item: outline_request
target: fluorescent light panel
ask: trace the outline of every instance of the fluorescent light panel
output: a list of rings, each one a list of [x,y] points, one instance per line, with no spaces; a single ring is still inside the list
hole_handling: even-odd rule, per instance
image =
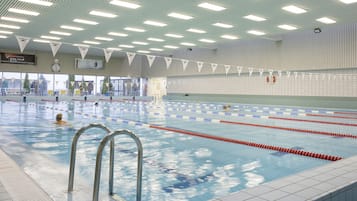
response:
[[[70,36],[71,34],[72,33],[57,31],[50,31],[51,34],[60,35],[66,36]]]
[[[222,38],[233,40],[238,39],[238,37],[237,36],[229,35],[221,35],[221,39]]]
[[[96,40],[108,41],[112,41],[113,39],[112,38],[104,37],[95,37]]]
[[[331,24],[336,23],[336,21],[330,18],[326,17],[323,17],[315,20],[326,24]]]
[[[216,23],[211,25],[223,28],[232,28],[233,26],[233,25],[222,23]]]
[[[111,47],[107,48],[108,50],[121,51],[123,49],[120,48]]]
[[[139,50],[136,52],[140,53],[144,53],[145,54],[150,53],[150,51],[144,50]]]
[[[13,34],[13,32],[9,31],[0,30],[0,34]]]
[[[24,19],[10,17],[2,16],[1,19],[2,20],[15,22],[24,23],[28,23],[31,21]]]
[[[110,18],[114,18],[118,16],[116,14],[99,11],[93,10],[88,14],[102,17]]]
[[[132,9],[136,9],[140,7],[141,7],[141,6],[137,4],[124,1],[118,0],[113,0],[109,2],[110,4],[114,5],[128,8]]]
[[[206,33],[206,31],[198,29],[191,28],[186,30],[187,31],[195,33],[198,33],[203,34],[201,33]]]
[[[167,26],[167,24],[160,22],[148,20],[143,22],[145,23],[144,24],[150,25],[154,26],[163,27]]]
[[[123,37],[127,37],[128,35],[129,34],[115,32],[109,32],[108,35],[116,36]]]
[[[290,25],[285,24],[277,26],[282,29],[289,30],[296,30],[297,28],[297,27]]]
[[[197,46],[193,43],[185,42],[183,42],[179,44],[182,44],[180,45],[189,46]]]
[[[42,35],[41,38],[45,39],[56,40],[60,40],[61,38],[60,37],[50,36]]]
[[[60,28],[65,29],[73,30],[80,31],[85,30],[83,28],[79,27],[65,25],[61,25]]]
[[[248,15],[243,17],[246,19],[248,19],[254,21],[261,22],[259,21],[264,21],[267,19],[265,18],[254,15]]]
[[[250,30],[248,31],[247,32],[247,33],[255,35],[260,35],[258,36],[262,35],[265,35],[265,33],[260,31],[254,30]]]
[[[4,28],[15,29],[20,29],[20,27],[19,26],[4,24],[0,24],[0,27]]]
[[[0,35],[0,38],[5,39],[8,37],[4,35]]]
[[[125,27],[124,30],[136,32],[145,32],[146,30],[138,28],[130,27]]]
[[[357,0],[341,0],[339,1],[346,4],[350,4],[355,3],[357,2]]]
[[[193,19],[193,17],[191,16],[185,15],[180,13],[172,12],[173,13],[169,13],[168,16],[171,17],[180,19],[187,20]]]
[[[150,50],[155,51],[163,51],[163,49],[157,48],[150,48]]]
[[[34,16],[38,16],[40,13],[33,11],[26,10],[13,8],[9,8],[8,11],[14,13],[28,15]]]
[[[221,11],[227,9],[224,7],[213,4],[205,2],[198,5],[198,7],[199,7],[215,11]]]
[[[139,45],[147,45],[150,43],[138,41],[134,41],[131,43]]]
[[[100,24],[97,22],[88,20],[80,19],[74,19],[73,22],[82,23],[82,24],[95,25]]]
[[[215,43],[216,41],[209,39],[201,39],[198,41],[202,42],[209,43]]]
[[[176,49],[180,47],[176,46],[170,45],[166,45],[163,47],[171,49]]]
[[[174,34],[168,33],[169,34],[165,34],[165,36],[175,38],[183,38],[184,36],[178,34]]]
[[[300,14],[308,12],[306,10],[301,8],[294,5],[288,5],[290,6],[286,6],[282,8],[283,10],[296,14]]]
[[[123,45],[119,45],[119,47],[128,48],[134,48],[136,46],[121,44]]]
[[[28,3],[40,5],[45,6],[52,6],[53,4],[53,3],[48,1],[34,0],[19,0],[19,1]]]
[[[91,41],[85,40],[81,42],[84,42],[82,43],[91,44],[98,45],[102,43],[95,41]]]
[[[91,47],[89,45],[83,44],[73,44],[73,46],[82,47]]]
[[[149,37],[151,38],[147,38],[147,40],[152,41],[160,42],[164,42],[165,40],[158,38],[153,38]]]
[[[33,39],[34,42],[43,43],[49,43],[51,42],[47,40],[37,39]]]

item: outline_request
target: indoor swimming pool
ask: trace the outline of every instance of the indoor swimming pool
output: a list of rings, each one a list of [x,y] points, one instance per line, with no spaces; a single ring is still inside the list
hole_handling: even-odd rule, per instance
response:
[[[92,129],[82,135],[78,143],[76,172],[73,197],[69,198],[67,191],[68,173],[72,138],[77,130],[91,123],[101,123],[112,130],[127,129],[139,136],[143,146],[142,200],[195,201],[208,200],[221,197],[240,190],[257,186],[264,183],[353,156],[357,154],[357,110],[257,105],[229,103],[229,108],[224,111],[223,106],[228,103],[210,102],[194,102],[172,101],[153,102],[149,101],[98,101],[98,106],[91,102],[77,101],[55,102],[43,100],[38,102],[26,102],[5,101],[0,103],[0,125],[2,129],[0,141],[0,148],[13,158],[24,171],[29,175],[55,200],[90,200],[92,195],[96,151],[99,143],[106,133],[98,129]],[[126,200],[136,200],[136,183],[137,155],[136,144],[129,138],[122,136],[115,138],[114,192],[120,197]],[[102,163],[101,195],[100,200],[110,200],[106,195],[108,190],[108,147]],[[62,113],[69,126],[58,126],[54,124],[56,113]]]

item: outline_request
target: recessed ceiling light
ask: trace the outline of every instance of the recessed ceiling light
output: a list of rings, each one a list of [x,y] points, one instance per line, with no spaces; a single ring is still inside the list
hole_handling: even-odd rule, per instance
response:
[[[53,3],[48,1],[34,0],[19,0],[19,1],[28,3],[40,5],[45,6],[52,6],[53,4]]]
[[[83,28],[79,27],[65,25],[61,25],[60,28],[65,29],[73,30],[80,31],[85,30]]]
[[[57,31],[50,31],[51,34],[59,35],[70,36],[71,34],[72,33]]]
[[[185,42],[183,42],[179,44],[182,44],[180,45],[189,46],[197,46],[193,43]]]
[[[163,51],[163,49],[157,48],[150,48],[150,50],[155,51]]]
[[[179,18],[177,19],[189,20],[194,18],[191,16],[186,15],[174,12],[170,13],[167,15],[170,17]]]
[[[89,14],[102,17],[113,18],[117,17],[117,15],[112,13],[110,13],[99,11],[93,10],[92,12],[91,10]]]
[[[224,7],[213,4],[205,2],[206,3],[202,3],[197,6],[199,7],[215,11],[221,11],[227,9]]]
[[[17,18],[9,17],[2,16],[1,19],[2,20],[15,22],[24,23],[29,23],[29,20]]]
[[[21,14],[34,16],[38,16],[40,13],[32,11],[24,10],[23,9],[9,8],[8,11],[11,12]]]
[[[165,34],[165,36],[169,37],[178,38],[183,38],[184,36],[183,35],[175,34],[167,33],[169,34]]]
[[[261,22],[259,21],[265,21],[266,19],[265,18],[254,15],[248,15],[243,17],[246,19],[250,19],[249,20]]]
[[[233,26],[233,25],[222,23],[216,23],[211,25],[216,26],[223,28],[232,28]]]
[[[110,48],[105,48],[109,50],[119,51],[123,50],[121,48],[109,47]]]
[[[97,22],[88,20],[78,19],[74,19],[73,22],[82,23],[83,24],[96,25],[99,23]]]
[[[151,38],[147,38],[147,40],[159,42],[164,42],[165,40],[159,38],[155,38],[149,37]]]
[[[8,38],[8,37],[4,35],[0,35],[0,39],[1,37],[3,39]]]
[[[144,24],[155,26],[162,27],[167,26],[167,24],[160,22],[148,20],[143,22],[145,23]]]
[[[123,45],[119,45],[119,47],[128,48],[134,48],[136,46],[121,44]]]
[[[209,39],[201,39],[198,41],[202,42],[209,43],[215,43],[216,41]]]
[[[47,40],[37,39],[33,39],[34,42],[43,43],[49,43],[51,42]]]
[[[60,40],[61,38],[60,37],[50,36],[42,35],[41,38],[53,40]]]
[[[138,28],[130,27],[125,27],[124,30],[136,32],[145,32],[146,30]]]
[[[176,49],[180,47],[176,46],[170,45],[166,45],[163,47],[171,49]]]
[[[200,34],[205,33],[206,33],[206,31],[198,29],[191,28],[186,30],[187,31],[195,33],[202,33]]]
[[[295,14],[301,14],[307,12],[306,10],[301,8],[294,5],[290,5],[288,6],[282,7],[282,9]]]
[[[13,34],[13,32],[9,31],[0,30],[0,33],[3,34]]]
[[[221,35],[221,39],[222,38],[233,40],[238,39],[238,37],[237,36],[229,35]]]
[[[91,41],[85,40],[81,42],[84,42],[82,43],[91,44],[98,45],[102,43],[95,41]]]
[[[95,37],[96,40],[108,41],[112,41],[113,39],[112,38],[104,37]]]
[[[260,35],[258,36],[262,35],[265,35],[266,33],[260,31],[254,30],[250,30],[248,31],[247,32],[247,33],[255,35]]]
[[[118,0],[113,0],[109,2],[110,4],[123,7],[134,9],[138,9],[137,8],[141,7],[141,6],[137,4],[124,1]]]
[[[82,47],[91,47],[89,45],[83,44],[73,44],[73,46]]]
[[[20,27],[19,26],[4,24],[0,24],[0,27],[4,28],[15,29],[20,29]]]
[[[148,45],[148,43],[146,42],[136,41],[131,42],[134,44],[141,45]]]
[[[136,52],[141,53],[147,54],[151,52],[150,51],[144,50],[139,50]]]
[[[287,30],[296,30],[297,28],[297,27],[290,25],[284,24],[282,25],[278,25],[279,28]]]
[[[331,24],[336,23],[336,21],[330,18],[326,17],[323,17],[315,20],[326,24]]]
[[[116,36],[123,37],[127,37],[128,35],[129,34],[115,32],[109,32],[108,35]]]
[[[340,0],[341,2],[347,4],[356,3],[357,1],[357,0]]]

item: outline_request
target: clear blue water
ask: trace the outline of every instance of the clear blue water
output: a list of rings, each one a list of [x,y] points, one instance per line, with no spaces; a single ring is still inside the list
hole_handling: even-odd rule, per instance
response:
[[[47,102],[27,103],[2,102],[0,109],[0,126],[21,142],[36,152],[68,166],[71,142],[73,136],[78,129],[91,123],[103,123],[112,130],[121,129],[130,129],[141,139],[144,150],[143,181],[142,200],[188,200],[197,201],[213,199],[237,191],[248,188],[286,176],[329,163],[329,161],[230,143],[161,130],[139,126],[134,126],[114,121],[118,119],[122,119],[169,127],[228,138],[308,151],[344,157],[345,158],[356,154],[357,139],[334,137],[257,127],[197,121],[193,119],[172,118],[166,117],[161,114],[171,114],[268,125],[357,135],[357,127],[266,119],[246,117],[238,117],[221,114],[203,114],[188,109],[198,109],[202,111],[222,112],[221,103],[213,103],[206,105],[200,103],[166,102],[155,104],[144,102],[111,103],[99,102],[99,106],[94,106],[93,103],[71,102],[51,103]],[[127,200],[135,200],[136,156],[136,146],[131,139],[120,137],[116,139],[115,175],[114,192]],[[94,129],[81,137],[78,148],[77,163],[78,174],[86,180],[89,186],[93,184],[96,148],[101,138],[106,134],[101,131]],[[271,111],[287,110],[291,112],[296,108],[243,105],[232,105],[231,113],[253,114],[257,116],[270,115],[260,111],[253,110],[265,108]],[[286,115],[276,116],[346,123],[357,123],[357,119],[340,119],[336,118]],[[63,113],[64,117],[71,125],[70,127],[59,127],[53,124],[55,115],[59,112]],[[103,163],[103,175],[107,175],[108,160],[106,154]],[[101,189],[105,191],[108,187],[104,176],[101,183]],[[333,109],[321,109],[321,115]],[[308,110],[304,113],[311,113],[311,108],[297,108]],[[115,120],[105,120],[100,117],[109,117]],[[241,106],[250,111],[238,110]],[[16,150],[4,150],[10,154]],[[343,115],[357,118],[357,115]],[[0,141],[7,141],[4,135]],[[96,114],[99,119],[90,116]]]

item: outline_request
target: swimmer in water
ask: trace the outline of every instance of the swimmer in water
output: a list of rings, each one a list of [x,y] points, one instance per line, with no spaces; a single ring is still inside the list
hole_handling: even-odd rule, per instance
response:
[[[60,113],[59,112],[56,116],[56,120],[55,124],[60,125],[67,125],[67,122],[62,120],[62,114]]]

